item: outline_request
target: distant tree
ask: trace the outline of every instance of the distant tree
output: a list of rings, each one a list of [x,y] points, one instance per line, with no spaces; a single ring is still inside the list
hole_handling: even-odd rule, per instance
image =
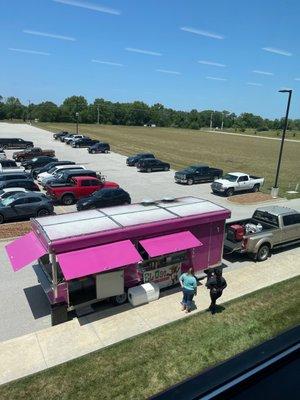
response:
[[[59,118],[59,109],[55,103],[48,101],[35,105],[32,105],[28,106],[28,115],[32,118],[36,118],[40,121],[45,122],[54,122],[58,120]]]
[[[6,117],[7,118],[12,120],[13,119],[21,119],[24,111],[24,107],[21,103],[19,99],[14,97],[8,97],[5,103]]]

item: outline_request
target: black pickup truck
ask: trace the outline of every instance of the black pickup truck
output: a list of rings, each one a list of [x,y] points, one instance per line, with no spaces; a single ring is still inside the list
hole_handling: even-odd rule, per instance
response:
[[[185,169],[175,172],[175,183],[182,183],[190,185],[197,183],[204,182],[213,181],[223,175],[223,170],[215,168],[212,168],[206,165],[193,165],[195,166],[190,166]]]

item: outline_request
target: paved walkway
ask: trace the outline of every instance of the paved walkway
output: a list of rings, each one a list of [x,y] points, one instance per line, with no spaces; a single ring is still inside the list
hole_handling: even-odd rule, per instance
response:
[[[129,304],[111,309],[98,312],[68,322],[63,324],[0,343],[1,362],[0,367],[0,384],[8,382],[59,364],[113,344],[163,325],[188,316],[181,312],[179,303],[182,296],[177,288],[173,293],[163,296],[157,301],[133,309]],[[271,258],[263,263],[252,263],[244,267],[242,273],[232,270],[223,272],[229,285],[222,298],[223,302],[242,296],[256,290],[299,275],[299,264],[295,263],[292,256],[287,255],[284,265]],[[204,285],[201,285],[195,298],[197,310],[192,313],[202,311],[209,306],[209,297],[208,292]]]

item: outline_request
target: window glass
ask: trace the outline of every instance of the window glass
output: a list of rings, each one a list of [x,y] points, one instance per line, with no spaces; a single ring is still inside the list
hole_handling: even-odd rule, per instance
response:
[[[81,182],[81,186],[82,186],[86,187],[91,185],[91,181],[89,180],[85,180]]]
[[[285,226],[288,226],[300,223],[300,214],[294,214],[290,215],[287,215],[283,217],[283,222]]]
[[[19,198],[21,199],[17,199],[14,203],[14,205],[18,205],[27,204],[28,202],[28,198]]]
[[[32,198],[28,198],[28,203],[37,203],[41,201],[41,199],[36,197],[30,197]]]

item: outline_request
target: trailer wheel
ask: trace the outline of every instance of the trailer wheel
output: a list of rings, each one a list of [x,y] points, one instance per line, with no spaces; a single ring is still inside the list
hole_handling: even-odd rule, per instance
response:
[[[65,205],[71,205],[73,204],[75,200],[74,196],[70,194],[67,194],[63,196],[62,199],[62,203]]]
[[[117,296],[114,296],[112,299],[113,304],[117,305],[121,305],[127,302],[128,299],[127,292],[126,292],[122,294]]]
[[[263,244],[259,249],[256,255],[256,260],[260,262],[263,261],[267,260],[270,254],[270,245],[266,244]]]

